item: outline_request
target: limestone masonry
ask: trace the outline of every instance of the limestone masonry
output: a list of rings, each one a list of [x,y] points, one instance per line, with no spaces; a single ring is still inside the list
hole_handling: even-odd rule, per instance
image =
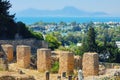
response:
[[[4,71],[9,69],[11,71],[17,72],[23,76],[23,74],[28,74],[35,77],[36,79],[34,80],[59,80],[61,77],[61,80],[67,80],[64,78],[68,78],[66,79],[69,80],[76,79],[77,80],[81,77],[75,76],[78,75],[84,77],[94,76],[98,76],[98,73],[100,76],[100,72],[101,70],[101,74],[103,69],[99,67],[99,66],[104,63],[99,63],[98,55],[97,53],[93,53],[89,52],[88,53],[84,53],[83,58],[81,56],[77,56],[72,53],[73,52],[65,51],[51,51],[50,49],[46,48],[38,48],[37,51],[37,57],[35,57],[35,59],[37,62],[38,63],[34,65],[38,67],[36,68],[30,68],[32,67],[31,63],[32,64],[31,46],[25,45],[17,45],[16,50],[16,56],[14,56],[16,58],[17,62],[14,62],[15,59],[13,59],[13,47],[11,44],[3,44],[0,53],[0,70]],[[51,75],[51,70],[53,65],[56,61],[59,62],[59,69],[58,73],[52,74]],[[76,74],[75,70],[76,72],[80,71],[80,74]],[[119,66],[117,66],[114,68],[119,68]],[[89,79],[85,79],[83,80],[87,80]],[[83,76],[81,75],[82,73],[83,75]],[[72,76],[73,74],[74,76],[74,77]],[[98,80],[97,78],[96,80]]]
[[[17,57],[17,65],[23,68],[28,68],[30,65],[30,60],[31,52],[31,48],[28,46],[23,45],[19,45],[18,47],[17,45],[17,55],[16,53]]]
[[[31,46],[31,51],[32,53],[36,53],[38,48],[48,48],[48,46],[47,42],[34,39],[24,39],[20,40],[0,40],[0,44],[3,45],[1,44],[5,45],[3,44],[9,44],[13,46],[14,53],[15,51],[16,53],[16,49],[17,45],[24,45]]]
[[[99,71],[99,67],[98,54],[96,53],[84,53],[83,58],[82,64],[83,68],[82,67],[83,73],[83,74],[85,77],[90,76],[97,76]]]
[[[38,49],[37,52],[37,68],[39,72],[41,72],[50,71],[51,67],[51,50],[49,49],[41,48],[43,49]]]
[[[64,72],[66,72],[68,74],[72,74],[73,73],[74,65],[74,57],[73,53],[65,51],[61,51],[60,55],[59,64],[59,72],[60,74]]]
[[[5,52],[6,53],[8,62],[11,62],[13,59],[13,46],[8,44],[4,44],[6,45],[2,45],[2,47]]]

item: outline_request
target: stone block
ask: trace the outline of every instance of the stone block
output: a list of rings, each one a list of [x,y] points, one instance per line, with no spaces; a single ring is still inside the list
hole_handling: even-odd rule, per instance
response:
[[[30,66],[30,62],[31,50],[30,46],[23,45],[19,45],[18,47],[17,45],[17,63],[19,67],[24,68],[28,68]]]
[[[37,52],[37,68],[39,72],[45,72],[50,70],[51,68],[51,50],[50,49],[42,48],[43,49],[38,49]]]
[[[3,49],[6,54],[8,62],[11,62],[13,59],[13,46],[9,44],[3,44],[5,45],[1,45]]]
[[[74,58],[73,53],[66,51],[64,51],[60,53],[59,64],[59,73],[62,74],[64,72],[66,72],[67,76],[68,75],[73,73],[74,65]]]
[[[82,67],[84,77],[91,76],[97,76],[99,72],[99,65],[98,54],[96,53],[84,53],[83,58],[83,62],[82,63],[83,69]]]

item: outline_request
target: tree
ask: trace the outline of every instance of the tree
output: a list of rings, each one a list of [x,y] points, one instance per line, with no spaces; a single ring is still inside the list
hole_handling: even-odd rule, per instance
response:
[[[120,63],[119,58],[120,60],[120,51],[118,47],[117,47],[115,42],[114,41],[112,42],[107,43],[107,48],[106,46],[108,53],[109,51],[110,56],[109,54],[109,57],[107,61],[109,62],[113,62]]]
[[[45,38],[45,41],[48,42],[49,46],[49,48],[53,50],[58,48],[61,44],[62,43],[58,41],[57,38],[52,35],[48,34],[47,34]]]
[[[90,22],[86,25],[86,29],[88,32],[89,27],[93,27],[94,25],[94,23],[92,21]]]
[[[94,28],[92,27],[90,27],[88,31],[87,44],[88,42],[88,51],[92,52],[96,52],[97,51],[96,47],[97,49],[97,45],[95,41],[95,36],[96,38],[95,33],[96,35]]]
[[[81,31],[81,28],[78,26],[74,26],[72,30],[75,32],[76,31]]]
[[[31,31],[31,29],[30,31],[28,27],[26,27],[26,25],[22,22],[17,22],[17,31],[20,36],[22,36],[22,38],[35,38],[39,40],[43,40],[43,37],[41,33]]]
[[[62,20],[59,24],[59,25],[64,26],[68,25],[64,22]]]
[[[14,20],[15,14],[14,15],[10,15],[9,10],[12,6],[13,5],[11,5],[9,0],[0,0],[0,39],[14,39],[16,34],[19,33],[20,36],[22,36],[22,38],[35,38],[41,40],[43,40],[43,37],[41,33],[36,33],[29,30],[24,23],[20,22],[17,22],[17,24]]]
[[[14,17],[14,15],[10,15],[9,13],[9,9],[13,6],[10,4],[10,1],[4,0],[0,0],[0,15],[5,16],[6,16],[13,19]]]
[[[96,52],[97,50],[97,45],[95,39],[95,34],[96,34],[93,27],[90,27],[87,34],[87,40],[84,42],[83,43],[82,47],[85,49],[82,51],[87,52]]]
[[[9,10],[10,9],[12,5],[11,6],[10,1],[6,0],[0,0],[0,39],[14,39],[15,35],[17,31],[16,24],[14,20],[14,16],[16,15],[10,15]]]
[[[77,24],[75,21],[73,22],[71,22],[71,26],[76,26]]]

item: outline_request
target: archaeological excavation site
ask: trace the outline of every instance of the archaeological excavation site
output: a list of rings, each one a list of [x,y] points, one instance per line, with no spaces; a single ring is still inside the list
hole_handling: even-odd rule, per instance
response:
[[[45,46],[40,48],[35,49],[36,51],[37,52],[33,54],[34,51],[32,51],[32,46],[25,44],[27,45],[21,45],[21,44],[14,46],[14,44],[1,44],[0,49],[0,80],[110,80],[113,78],[117,78],[114,80],[120,80],[120,65],[118,64],[112,64],[99,62],[99,57],[97,53],[93,53],[89,52],[83,54],[85,55],[81,56],[75,55],[71,52],[67,51],[52,51],[46,47]],[[32,41],[30,43],[34,45]]]

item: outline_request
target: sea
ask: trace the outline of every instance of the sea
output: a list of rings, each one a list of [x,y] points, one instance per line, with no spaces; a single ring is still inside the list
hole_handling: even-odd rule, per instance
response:
[[[74,22],[74,21],[78,23],[88,23],[92,21],[93,22],[120,22],[120,17],[18,17],[14,20],[16,20],[16,22],[21,21],[26,24],[28,25],[33,24],[37,22],[42,22],[40,21],[48,23],[56,22],[54,23],[60,23],[62,21],[67,23]]]

